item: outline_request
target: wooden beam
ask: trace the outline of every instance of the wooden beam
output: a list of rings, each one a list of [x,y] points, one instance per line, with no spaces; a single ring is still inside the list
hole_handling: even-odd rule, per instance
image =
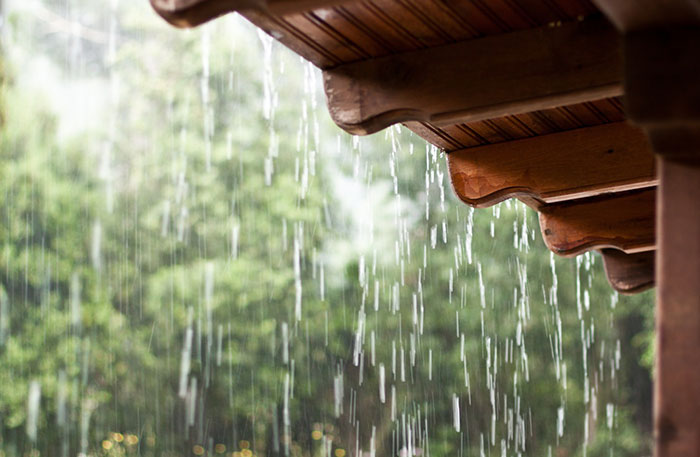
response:
[[[644,131],[626,123],[620,122],[513,141],[454,151],[447,155],[450,175],[454,190],[461,200],[472,206],[479,207],[489,206],[511,197],[529,196],[546,203],[553,203],[577,198],[592,197],[603,193],[624,191],[654,186],[657,182],[655,167],[656,160]]]
[[[655,211],[656,189],[647,189],[586,199],[548,205],[540,207],[540,225],[544,241],[548,248],[557,254],[565,256],[573,256],[592,249],[613,248],[629,253],[635,253],[656,249],[655,232]]]
[[[602,249],[601,252],[608,281],[615,290],[623,294],[634,294],[642,292],[654,286],[655,282],[655,263],[656,251],[650,251],[634,254],[627,254],[621,251],[614,249]]]
[[[661,27],[692,25],[700,22],[700,1],[696,0],[592,0],[605,15],[621,30],[626,31],[638,30]]]
[[[618,33],[604,18],[594,17],[583,21],[567,23],[559,27],[546,27],[486,37],[445,46],[342,65],[324,72],[324,82],[331,116],[340,127],[353,134],[369,134],[380,130],[394,123],[408,121],[426,121],[438,126],[475,121],[551,108],[615,96],[622,95],[622,56]]]
[[[272,15],[283,15],[303,12],[332,6],[349,0],[150,0],[152,6],[158,14],[171,24],[180,27],[193,27],[228,13],[243,11],[253,11],[265,13]]]
[[[626,93],[625,98],[626,112],[631,120],[647,127],[654,128],[663,124],[686,125],[690,124],[700,125],[700,21],[696,27],[683,27],[636,31],[626,34],[624,39],[625,69],[625,81]]]

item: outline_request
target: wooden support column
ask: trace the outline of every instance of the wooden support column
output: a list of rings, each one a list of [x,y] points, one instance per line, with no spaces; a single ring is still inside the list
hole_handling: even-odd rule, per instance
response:
[[[648,130],[653,148],[658,155],[659,186],[657,219],[659,251],[657,258],[657,333],[655,387],[655,457],[700,456],[700,20],[696,26],[681,26],[630,31],[625,38],[627,107],[629,116]],[[692,5],[696,5],[700,18],[700,3],[689,0],[674,2],[692,12]]]
[[[659,255],[657,263],[658,280],[656,328],[657,332],[655,393],[655,419],[656,457],[700,456],[700,159],[694,164],[663,157],[658,161],[661,181],[659,192]],[[700,158],[700,140],[694,144]]]
[[[656,321],[657,337],[654,401],[655,457],[700,457],[700,75],[700,0],[593,0],[624,34],[626,110],[629,118],[648,130],[653,148],[659,154],[658,167],[660,180],[658,198],[657,306]]]

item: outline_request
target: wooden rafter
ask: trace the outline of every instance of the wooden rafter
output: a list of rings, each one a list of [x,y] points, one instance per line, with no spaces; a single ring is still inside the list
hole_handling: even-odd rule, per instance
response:
[[[602,249],[601,254],[604,262],[604,266],[608,281],[615,290],[624,294],[635,294],[649,289],[655,285],[655,259],[656,251],[650,251],[633,254],[627,254],[621,251],[614,249]]]
[[[464,202],[473,206],[487,206],[514,196],[546,214],[541,219],[556,223],[555,210],[571,199],[573,206],[591,204],[590,198],[604,193],[628,191],[657,185],[655,167],[647,138],[637,129],[625,124],[605,109],[598,99],[622,94],[623,69],[620,37],[606,21],[585,8],[573,16],[585,20],[561,23],[533,22],[529,26],[517,25],[508,33],[486,27],[468,5],[455,4],[447,7],[451,18],[468,11],[468,22],[450,30],[451,39],[427,38],[421,24],[412,22],[416,11],[438,17],[442,7],[415,4],[409,10],[390,1],[353,2],[348,0],[149,0],[161,15],[176,26],[194,26],[228,12],[237,11],[299,54],[326,70],[324,77],[332,115],[340,126],[353,133],[368,133],[405,120],[414,131],[433,129],[449,146],[448,162],[455,191]],[[619,291],[639,289],[620,283],[625,268],[633,270],[632,256],[609,250],[603,254],[606,263],[620,267],[608,278]],[[406,42],[384,41],[397,31],[385,22],[375,22],[381,14],[396,14],[413,26]],[[592,243],[582,238],[572,251],[554,249],[563,254],[604,244],[627,250],[623,242],[603,237]],[[355,20],[379,27],[371,32],[354,30]],[[522,117],[504,123],[505,116],[520,113]],[[649,9],[658,8],[654,0],[638,0],[650,2]],[[658,0],[691,4],[691,0]],[[524,133],[508,131],[511,125],[516,129],[522,128]],[[622,5],[629,0],[607,0]]]
[[[590,197],[609,192],[617,192],[656,186],[655,158],[645,133],[640,129],[624,122],[620,122],[530,138],[455,151],[447,155],[453,188],[460,199],[471,206],[480,207],[490,206],[508,198],[528,196],[546,203],[553,203],[578,198]]]
[[[619,36],[613,27],[601,17],[554,27],[545,27],[493,36],[425,50],[396,54],[386,57],[341,65],[324,73],[324,80],[331,116],[340,127],[354,134],[370,134],[400,121],[425,121],[437,126],[476,121],[616,96],[622,93],[622,63]]]
[[[649,189],[548,205],[540,207],[540,225],[544,241],[548,248],[559,255],[572,256],[592,249],[613,248],[629,253],[641,252],[656,249],[655,228],[655,211],[656,189]]]

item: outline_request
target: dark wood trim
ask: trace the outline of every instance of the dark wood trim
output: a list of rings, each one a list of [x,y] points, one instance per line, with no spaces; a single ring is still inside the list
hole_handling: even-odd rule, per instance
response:
[[[651,251],[634,254],[627,254],[621,251],[614,249],[602,249],[601,253],[607,278],[612,287],[621,294],[634,294],[642,292],[654,287],[655,283],[655,263],[656,251]]]
[[[628,118],[646,127],[681,125],[700,126],[700,20],[695,27],[682,27],[635,31],[627,33],[624,38],[625,106]]]
[[[460,199],[471,206],[486,207],[512,197],[529,196],[545,203],[554,203],[579,198],[591,197],[605,193],[625,191],[655,186],[657,182],[655,166],[656,160],[646,135],[643,130],[623,122],[579,129],[513,141],[454,151],[447,155],[451,181],[455,192]]]
[[[594,17],[583,21],[568,23],[558,27],[544,27],[482,38],[445,46],[342,65],[324,72],[324,81],[331,116],[340,127],[353,134],[372,134],[394,123],[409,121],[429,122],[438,127],[461,122],[469,122],[534,111],[622,95],[622,52],[618,33],[604,18]]]

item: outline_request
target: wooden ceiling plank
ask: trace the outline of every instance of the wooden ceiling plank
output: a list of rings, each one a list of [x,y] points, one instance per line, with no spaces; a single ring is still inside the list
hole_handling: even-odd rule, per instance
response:
[[[452,148],[442,148],[449,152],[454,151],[454,150],[472,147],[482,146],[490,143],[487,139],[480,135],[473,127],[476,124],[454,124],[456,125],[446,126],[438,129],[448,133],[462,144],[462,147]]]
[[[612,287],[617,291],[623,294],[634,294],[642,292],[654,287],[655,283],[655,265],[656,251],[650,251],[634,254],[627,254],[621,251],[614,249],[601,249],[601,253],[607,278]]]
[[[482,207],[490,206],[506,199],[525,195],[550,204],[567,200],[591,197],[605,193],[625,191],[655,186],[657,182],[654,155],[645,133],[640,129],[623,122],[619,122],[518,140],[459,150],[447,154],[450,175],[454,190],[460,199],[471,206]]]
[[[428,142],[444,150],[452,150],[461,149],[468,146],[465,143],[464,138],[460,138],[455,135],[455,132],[448,129],[443,129],[437,128],[427,123],[417,122],[407,122],[403,125],[415,133]]]
[[[613,248],[630,254],[656,249],[655,226],[655,214],[656,188],[651,189],[547,205],[540,207],[540,227],[545,243],[554,253],[564,256],[574,256],[592,249]]]
[[[464,22],[469,24],[471,28],[479,35],[492,35],[499,34],[504,32],[503,28],[493,19],[493,15],[490,15],[485,12],[479,3],[472,0],[454,0],[449,3],[450,7],[453,11],[454,15],[458,17]]]
[[[350,0],[149,0],[152,6],[158,14],[171,24],[178,27],[194,27],[228,13],[244,11],[255,11],[278,15],[298,13],[337,5]]]
[[[622,93],[622,57],[618,33],[605,19],[600,17],[568,23],[557,27],[546,27],[502,34],[464,42],[342,65],[324,72],[324,81],[331,116],[340,127],[353,134],[371,134],[397,122],[412,121],[430,122],[438,127],[463,122],[472,122],[617,96]]]

